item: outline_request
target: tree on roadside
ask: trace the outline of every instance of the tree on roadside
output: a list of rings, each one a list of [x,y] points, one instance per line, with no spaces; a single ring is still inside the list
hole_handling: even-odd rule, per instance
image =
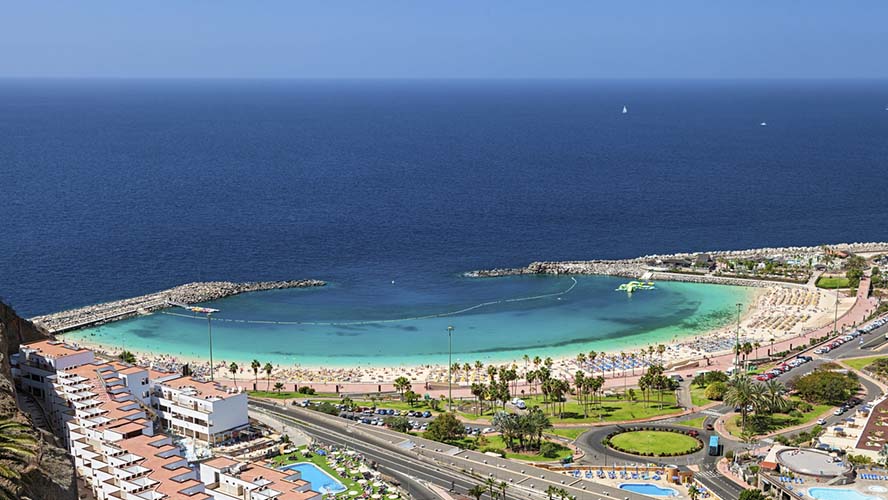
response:
[[[414,407],[420,396],[415,392],[411,390],[407,390],[404,394],[404,398],[408,403],[410,407]]]
[[[394,388],[399,394],[401,400],[404,401],[404,393],[412,388],[410,380],[403,376],[400,376],[395,379],[393,383]]]
[[[463,424],[457,419],[453,413],[448,412],[440,415],[429,424],[428,429],[425,434],[430,439],[441,442],[449,442],[461,438],[465,436],[465,429]]]
[[[739,500],[768,500],[767,496],[759,490],[755,489],[747,489],[740,493]]]
[[[274,390],[279,394],[280,394],[284,387],[284,384],[281,382],[276,382],[274,385]]]
[[[476,414],[480,415],[483,414],[483,401],[486,391],[486,387],[484,383],[473,382],[471,386],[471,391],[472,395],[476,398]]]
[[[258,373],[262,365],[261,364],[258,360],[254,359],[251,363],[251,368],[254,374],[254,390],[255,390],[258,380]]]
[[[267,383],[266,391],[267,393],[270,389],[269,390],[270,384],[270,378],[273,371],[273,367],[270,363],[266,363],[263,369],[266,375]]]
[[[688,488],[688,495],[690,499],[691,500],[697,500],[701,492],[700,491],[694,484],[691,484]]]
[[[238,387],[237,383],[236,376],[238,369],[238,365],[234,362],[232,362],[229,366],[229,371],[231,374],[236,387]]]
[[[481,498],[487,490],[483,485],[476,485],[468,490],[468,495],[473,496],[476,500],[480,500]]]

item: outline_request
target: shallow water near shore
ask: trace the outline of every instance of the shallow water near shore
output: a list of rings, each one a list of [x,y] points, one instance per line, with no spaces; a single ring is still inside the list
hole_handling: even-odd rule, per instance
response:
[[[614,289],[626,279],[600,276],[565,277],[521,276],[490,279],[446,278],[433,283],[418,281],[341,286],[333,283],[324,288],[278,290],[240,295],[209,303],[220,310],[213,322],[214,359],[245,362],[253,359],[288,366],[337,367],[418,365],[446,363],[448,353],[447,326],[453,325],[453,360],[461,362],[518,360],[524,355],[561,357],[591,350],[633,352],[651,343],[667,343],[675,339],[697,335],[734,321],[737,303],[747,304],[753,293],[749,288],[706,284],[658,282],[655,289],[628,295]],[[167,311],[66,334],[64,338],[137,351],[197,358],[207,357],[207,321],[176,309]]]

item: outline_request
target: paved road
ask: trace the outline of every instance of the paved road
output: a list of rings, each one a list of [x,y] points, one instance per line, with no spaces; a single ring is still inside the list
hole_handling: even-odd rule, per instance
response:
[[[349,447],[358,451],[370,460],[377,462],[386,473],[397,472],[436,484],[447,489],[453,486],[455,491],[463,493],[489,476],[508,483],[507,498],[514,499],[546,498],[545,491],[548,486],[563,488],[579,500],[610,500],[617,498],[632,500],[650,500],[644,496],[589,481],[574,479],[556,472],[536,468],[530,465],[460,449],[414,436],[409,436],[382,428],[363,425],[309,410],[286,407],[266,402],[250,401],[251,410],[268,412],[279,418],[288,419],[294,425],[300,425],[306,433],[322,441]]]

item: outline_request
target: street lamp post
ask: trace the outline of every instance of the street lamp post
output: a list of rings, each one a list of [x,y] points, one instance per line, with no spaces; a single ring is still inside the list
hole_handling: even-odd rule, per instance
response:
[[[740,316],[742,307],[742,303],[737,303],[737,322],[735,336],[735,360],[734,364],[735,370],[739,365],[739,357],[740,345],[739,341],[740,325]]]
[[[447,326],[448,336],[448,401],[448,411],[452,412],[452,346],[452,333],[455,327],[451,326]]]
[[[834,290],[836,295],[835,299],[834,320],[834,324],[833,335],[836,336],[838,332],[837,331],[837,320],[838,312],[839,294],[839,290],[837,285]]]
[[[211,323],[211,318],[212,312],[207,313],[208,327],[209,353],[210,369],[210,381],[213,382],[214,380],[214,375],[213,352],[212,336]]]

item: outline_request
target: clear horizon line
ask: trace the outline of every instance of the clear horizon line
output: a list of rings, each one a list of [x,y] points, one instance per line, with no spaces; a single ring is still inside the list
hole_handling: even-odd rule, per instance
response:
[[[85,76],[37,75],[32,76],[10,75],[0,75],[0,81],[7,80],[172,80],[187,81],[207,80],[228,81],[888,81],[888,76],[872,77],[857,76],[852,77],[798,76],[772,77],[744,76],[704,77],[691,76],[687,77],[640,77],[622,76],[602,77],[562,76],[540,77],[504,76],[493,77],[481,76],[444,76],[412,77],[390,76],[233,76],[103,76],[99,75]]]

